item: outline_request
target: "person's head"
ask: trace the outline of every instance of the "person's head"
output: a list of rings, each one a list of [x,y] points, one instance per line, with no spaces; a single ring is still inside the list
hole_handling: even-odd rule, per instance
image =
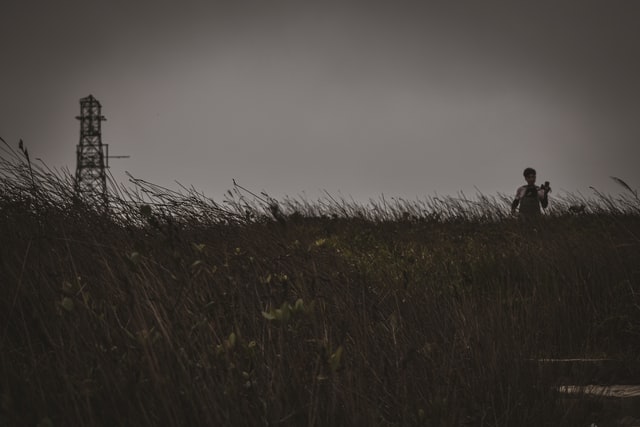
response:
[[[536,179],[536,173],[535,169],[528,167],[524,170],[523,175],[528,185],[532,185],[535,183]]]

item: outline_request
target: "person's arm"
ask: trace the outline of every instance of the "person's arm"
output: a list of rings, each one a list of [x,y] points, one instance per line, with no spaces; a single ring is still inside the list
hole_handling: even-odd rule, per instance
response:
[[[512,203],[511,208],[511,213],[514,214],[518,206],[523,194],[523,189],[526,187],[519,187],[516,192],[516,194],[515,198]]]
[[[548,192],[545,190],[543,190],[543,195],[541,201],[541,205],[545,210],[548,206]]]
[[[550,191],[550,187],[546,186],[542,186],[538,193],[542,208],[547,208],[548,206],[548,192]]]
[[[517,196],[513,201],[511,207],[511,213],[514,214],[515,214],[517,208],[519,204],[520,200]]]

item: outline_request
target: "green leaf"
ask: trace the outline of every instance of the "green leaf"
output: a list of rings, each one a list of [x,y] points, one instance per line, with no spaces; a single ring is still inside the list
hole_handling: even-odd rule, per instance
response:
[[[259,278],[260,283],[264,284],[268,284],[270,283],[272,279],[272,276],[273,275],[269,274],[265,277],[263,277]]]
[[[327,239],[325,238],[318,238],[314,243],[315,246],[320,246],[324,245],[327,241]]]
[[[206,246],[205,244],[200,244],[192,243],[193,248],[198,252],[203,252]]]
[[[330,356],[329,361],[329,365],[332,372],[334,372],[339,368],[342,355],[343,351],[343,347],[339,346],[335,352]]]
[[[233,348],[235,346],[236,340],[236,334],[233,332],[229,335],[228,340],[229,348]]]
[[[133,252],[130,254],[126,255],[125,260],[126,263],[130,269],[134,271],[136,270],[141,258],[140,254],[137,252]]]
[[[276,317],[273,312],[268,312],[262,311],[262,315],[265,319],[270,320],[275,320],[276,318]]]
[[[124,260],[127,265],[131,271],[135,271],[138,269],[138,265],[140,262],[141,255],[137,252],[132,252],[129,254],[125,255]]]
[[[291,307],[289,303],[286,302],[282,304],[281,309],[277,310],[276,311],[276,312],[280,311],[280,315],[279,319],[285,322],[289,320],[291,315]]]
[[[74,303],[72,299],[68,297],[64,297],[60,303],[60,304],[63,308],[69,312],[73,311],[74,309]]]

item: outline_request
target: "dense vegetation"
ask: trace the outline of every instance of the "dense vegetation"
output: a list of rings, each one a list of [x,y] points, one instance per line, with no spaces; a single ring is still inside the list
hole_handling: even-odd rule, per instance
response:
[[[255,195],[237,184],[221,205],[190,189],[177,193],[134,179],[130,189],[112,189],[109,211],[77,198],[69,175],[36,165],[5,145],[0,166],[0,425],[314,425],[363,425],[498,426],[589,425],[595,414],[578,400],[568,405],[532,361],[539,358],[602,357],[635,360],[640,351],[640,203],[633,192],[616,200],[599,194],[596,200],[564,198],[539,222],[527,223],[508,217],[509,202],[500,197],[427,199],[423,201],[381,200],[365,206],[328,197],[316,202],[293,200],[276,201],[263,194]],[[568,207],[582,202],[587,208],[577,214],[570,213]]]

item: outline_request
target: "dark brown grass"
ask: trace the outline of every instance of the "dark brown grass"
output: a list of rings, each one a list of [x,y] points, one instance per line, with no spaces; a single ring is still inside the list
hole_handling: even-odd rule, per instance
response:
[[[525,426],[590,424],[593,414],[563,404],[549,381],[540,377],[532,358],[611,357],[633,361],[640,350],[640,221],[636,198],[612,198],[552,200],[556,209],[537,223],[523,223],[508,217],[508,199],[490,197],[371,201],[367,206],[330,197],[314,202],[289,199],[279,202],[236,185],[221,205],[190,188],[178,193],[135,179],[131,188],[112,189],[109,211],[98,210],[75,195],[69,174],[27,164],[20,154],[5,146],[0,167],[0,356],[1,425],[362,425]],[[576,200],[589,206],[584,215],[564,214]]]

